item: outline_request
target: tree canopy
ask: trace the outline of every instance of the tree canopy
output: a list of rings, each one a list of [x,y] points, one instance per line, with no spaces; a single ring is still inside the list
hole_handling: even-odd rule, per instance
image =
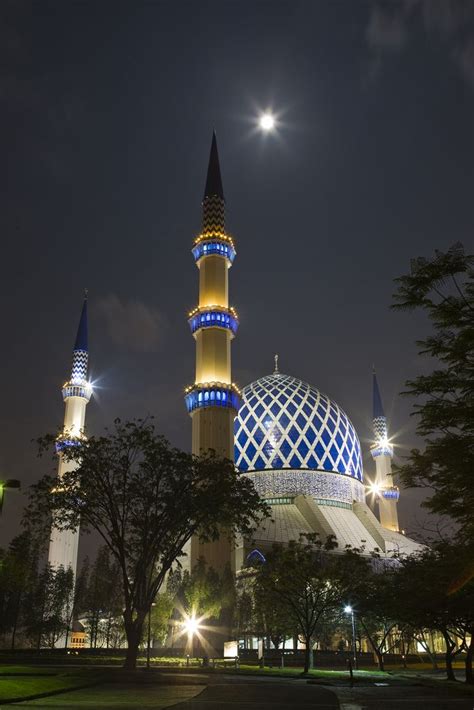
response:
[[[31,490],[27,516],[30,523],[45,524],[49,513],[58,529],[75,529],[80,521],[81,531],[97,530],[120,569],[124,604],[124,621],[128,644],[127,667],[134,667],[144,620],[172,564],[183,552],[184,546],[194,534],[205,540],[216,540],[224,529],[230,534],[248,535],[267,512],[267,507],[256,492],[250,479],[236,474],[233,463],[209,453],[200,458],[174,448],[161,436],[156,433],[152,421],[124,421],[116,420],[113,429],[102,435],[70,441],[66,434],[58,441],[58,436],[48,435],[39,441],[40,453],[59,445],[60,455],[75,465],[61,475],[45,475]]]
[[[335,547],[335,543],[329,539],[325,545],[314,535],[302,536],[300,541],[290,541],[287,546],[274,545],[266,557],[266,561],[258,567],[254,583],[254,595],[266,605],[272,605],[286,615],[289,623],[304,639],[306,647],[304,673],[308,672],[313,662],[312,648],[317,627],[324,617],[340,605],[341,597],[341,589],[338,580],[337,568],[339,561],[336,556],[324,554]]]
[[[466,255],[461,244],[456,244],[445,253],[437,251],[431,260],[420,258],[413,260],[410,273],[395,279],[398,287],[393,308],[401,310],[420,310],[429,317],[434,333],[417,342],[421,354],[437,364],[431,373],[421,375],[407,382],[407,394],[417,398],[414,411],[418,419],[417,431],[425,440],[424,451],[414,447],[404,465],[397,469],[402,482],[408,487],[426,487],[433,492],[423,504],[433,512],[450,516],[459,525],[459,535],[465,539],[474,539],[474,489],[472,485],[472,473],[474,469],[474,256]]]

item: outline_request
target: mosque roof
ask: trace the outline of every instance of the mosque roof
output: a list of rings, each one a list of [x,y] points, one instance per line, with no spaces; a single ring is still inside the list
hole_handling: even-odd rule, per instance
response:
[[[274,374],[261,378],[245,387],[242,392],[242,404],[234,421],[235,465],[243,472],[286,469],[307,469],[345,474],[361,481],[363,477],[360,443],[354,428],[344,411],[324,394],[304,381],[281,373],[276,369]]]

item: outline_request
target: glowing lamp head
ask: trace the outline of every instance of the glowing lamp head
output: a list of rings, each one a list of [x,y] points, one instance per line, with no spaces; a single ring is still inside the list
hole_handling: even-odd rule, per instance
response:
[[[183,624],[185,631],[187,632],[189,636],[193,636],[198,630],[199,628],[199,624],[197,619],[193,616],[186,619]]]
[[[264,113],[260,118],[259,122],[260,128],[264,131],[268,132],[273,130],[275,126],[275,120],[273,116],[269,113]]]
[[[351,614],[352,612],[352,607],[350,605],[346,605],[344,608],[344,612],[347,614]]]

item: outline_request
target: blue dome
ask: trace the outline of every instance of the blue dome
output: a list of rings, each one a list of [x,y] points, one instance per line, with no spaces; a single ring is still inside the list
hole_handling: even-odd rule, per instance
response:
[[[239,470],[243,472],[270,469],[310,469],[344,474],[362,481],[363,474],[360,444],[354,428],[344,411],[325,395],[301,380],[279,373],[273,373],[250,384],[243,389],[242,400],[234,425],[235,463]]]

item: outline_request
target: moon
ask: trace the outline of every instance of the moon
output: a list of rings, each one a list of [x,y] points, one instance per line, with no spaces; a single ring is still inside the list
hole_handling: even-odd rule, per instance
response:
[[[268,132],[273,130],[275,126],[275,120],[273,116],[269,113],[265,113],[260,116],[259,125],[262,130]]]

